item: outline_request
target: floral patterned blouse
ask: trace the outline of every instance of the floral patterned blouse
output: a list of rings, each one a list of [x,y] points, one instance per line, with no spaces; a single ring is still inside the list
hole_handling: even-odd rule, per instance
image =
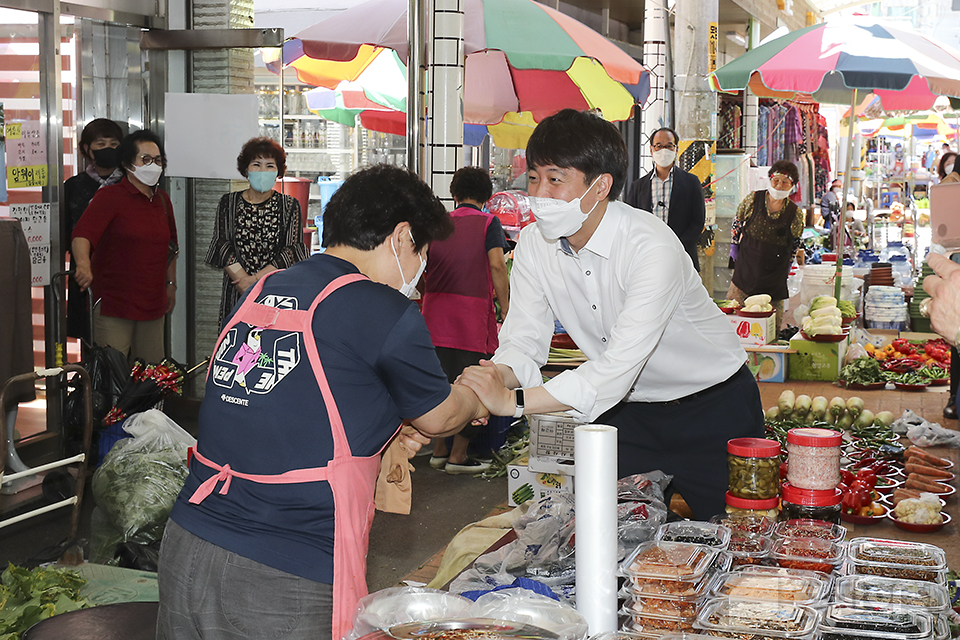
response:
[[[248,202],[239,191],[223,195],[217,209],[215,232],[205,259],[208,265],[221,269],[235,263],[239,264],[247,274],[254,274],[270,264],[280,269],[286,268],[308,257],[304,241],[299,201],[288,195],[282,195],[275,192],[263,203],[255,204]],[[228,275],[224,273],[219,320],[221,324],[234,308],[241,295]]]

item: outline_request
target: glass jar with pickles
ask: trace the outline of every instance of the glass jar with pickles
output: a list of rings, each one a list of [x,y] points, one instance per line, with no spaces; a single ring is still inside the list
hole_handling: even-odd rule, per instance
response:
[[[758,438],[738,438],[729,440],[727,444],[728,458],[728,491],[735,497],[747,500],[767,500],[777,497],[779,490],[780,445],[776,441]]]

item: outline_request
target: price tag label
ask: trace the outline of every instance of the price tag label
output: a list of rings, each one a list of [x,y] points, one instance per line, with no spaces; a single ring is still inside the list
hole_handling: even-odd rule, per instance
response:
[[[30,253],[32,286],[45,286],[49,284],[51,267],[50,228],[50,203],[31,203],[27,204],[14,204],[10,206],[10,216],[20,220],[22,229],[25,235]]]
[[[8,188],[22,188],[47,186],[49,179],[45,136],[40,122],[36,121],[6,123],[4,130],[6,141],[6,171]]]
[[[48,167],[45,165],[36,165],[32,166],[7,166],[7,176],[8,188],[21,188],[43,186],[47,186],[48,182]]]

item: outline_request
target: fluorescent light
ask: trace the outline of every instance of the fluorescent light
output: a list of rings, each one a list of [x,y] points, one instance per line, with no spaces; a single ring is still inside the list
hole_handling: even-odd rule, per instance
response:
[[[744,36],[740,34],[735,31],[727,31],[726,34],[727,39],[736,44],[742,47],[746,47],[746,40]]]

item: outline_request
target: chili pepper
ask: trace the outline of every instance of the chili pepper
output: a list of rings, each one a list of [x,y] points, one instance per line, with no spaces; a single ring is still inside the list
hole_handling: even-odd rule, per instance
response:
[[[858,470],[870,466],[876,462],[876,458],[868,455],[861,458],[855,463],[852,466],[853,468]]]

